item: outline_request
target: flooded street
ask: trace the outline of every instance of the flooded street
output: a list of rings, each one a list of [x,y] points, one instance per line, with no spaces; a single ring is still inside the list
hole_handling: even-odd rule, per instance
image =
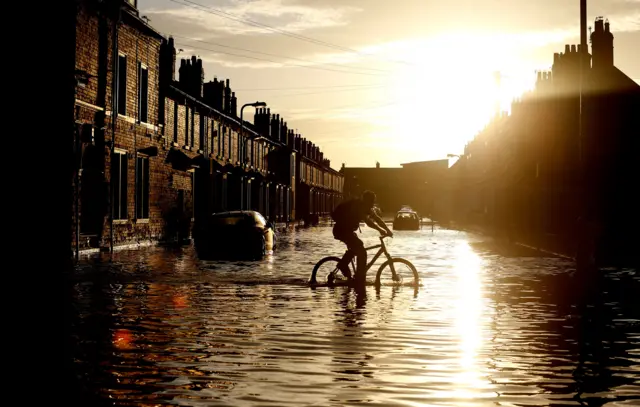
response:
[[[280,235],[277,253],[259,262],[216,262],[199,260],[192,249],[155,247],[84,257],[75,274],[73,292],[77,315],[74,326],[76,368],[87,390],[116,405],[263,406],[407,406],[638,405],[640,401],[640,273],[635,270],[612,270],[598,285],[602,294],[594,297],[571,276],[572,263],[564,259],[536,256],[530,252],[498,250],[482,236],[442,229],[398,233],[386,242],[391,255],[408,259],[417,267],[422,284],[417,291],[410,287],[368,287],[364,295],[346,287],[311,289],[306,283],[314,264],[325,255],[342,255],[344,247],[332,238],[330,227],[317,227]],[[362,238],[368,246],[377,242],[374,231],[363,228]],[[376,265],[367,274],[371,282],[375,277]]]

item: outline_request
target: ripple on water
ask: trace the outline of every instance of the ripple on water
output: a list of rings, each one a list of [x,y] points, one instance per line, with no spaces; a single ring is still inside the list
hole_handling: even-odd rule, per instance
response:
[[[406,257],[416,265],[423,284],[416,293],[412,287],[383,287],[377,292],[372,286],[359,293],[347,287],[307,287],[311,267],[323,256],[345,251],[332,237],[329,227],[305,229],[281,236],[279,250],[262,261],[246,262],[200,261],[191,248],[149,248],[87,258],[78,268],[74,283],[77,314],[75,325],[77,368],[89,390],[124,405],[288,406],[401,405],[577,405],[581,403],[631,405],[640,395],[640,313],[631,298],[640,291],[640,278],[635,271],[613,271],[601,282],[604,295],[588,304],[578,302],[570,264],[561,259],[544,257],[521,250],[508,252],[479,236],[440,229],[398,233],[388,246],[392,255]],[[366,242],[375,243],[375,235],[367,230],[362,233]]]

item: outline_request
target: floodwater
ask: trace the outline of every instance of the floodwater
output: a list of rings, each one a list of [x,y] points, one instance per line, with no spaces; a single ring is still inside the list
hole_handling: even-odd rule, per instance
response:
[[[345,287],[311,289],[306,283],[314,263],[325,255],[341,255],[344,251],[326,226],[295,231],[281,237],[275,255],[258,262],[211,262],[199,260],[192,249],[155,247],[86,257],[77,268],[73,281],[75,366],[85,391],[114,405],[263,406],[550,406],[560,405],[619,406],[640,405],[640,273],[635,270],[607,270],[605,277],[591,285],[574,276],[570,261],[540,256],[528,251],[500,249],[482,236],[442,229],[398,233],[388,243],[390,254],[412,260],[420,274],[422,284],[417,291],[410,287],[368,287],[364,293]],[[376,244],[375,232],[362,228],[366,244]],[[376,277],[373,268],[368,279]]]

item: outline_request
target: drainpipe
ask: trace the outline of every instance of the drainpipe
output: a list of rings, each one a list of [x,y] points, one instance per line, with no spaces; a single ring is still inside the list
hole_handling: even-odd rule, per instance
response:
[[[79,189],[81,161],[80,162],[81,147],[80,136],[78,126],[78,122],[80,106],[76,106],[76,122],[75,127],[76,149],[76,165],[75,188],[75,258],[77,262],[79,259],[79,235],[80,231],[79,216]],[[77,79],[76,81],[76,94],[77,92]]]
[[[138,164],[137,157],[138,159],[137,144],[137,129],[134,124],[133,130],[134,134],[134,219],[137,219],[138,197]],[[140,69],[138,66],[139,62],[138,49],[138,39],[136,39],[136,86],[138,87],[136,95],[136,123],[140,123],[140,90],[139,86],[140,80]]]
[[[116,81],[118,62],[118,30],[121,18],[121,7],[118,2],[116,14],[113,25],[112,44],[112,93],[111,114],[112,136],[110,149],[111,155],[110,160],[113,156],[115,151],[115,139],[117,115],[117,99],[118,95]],[[109,217],[110,221],[110,252],[113,253],[114,245],[114,234],[113,225],[114,227],[113,210],[114,201],[113,179],[110,179],[109,187],[110,193],[110,213]]]

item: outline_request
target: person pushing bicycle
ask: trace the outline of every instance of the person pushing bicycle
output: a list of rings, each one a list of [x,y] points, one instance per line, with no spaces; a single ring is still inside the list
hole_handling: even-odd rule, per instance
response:
[[[340,203],[334,210],[331,215],[335,223],[333,229],[333,235],[336,240],[339,240],[346,244],[348,251],[339,267],[345,277],[350,280],[353,278],[348,266],[354,256],[356,256],[357,263],[356,270],[356,277],[365,276],[365,271],[367,263],[367,253],[363,243],[354,232],[359,229],[361,220],[370,227],[378,231],[382,236],[386,235],[392,237],[393,233],[376,213],[373,209],[376,199],[375,193],[371,191],[365,191],[360,199],[353,199]]]

